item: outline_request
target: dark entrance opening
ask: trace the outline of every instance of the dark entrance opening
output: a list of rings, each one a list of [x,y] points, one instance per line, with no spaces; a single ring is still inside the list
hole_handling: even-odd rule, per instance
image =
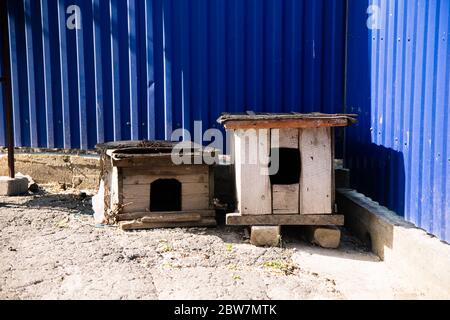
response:
[[[270,176],[270,180],[272,185],[287,185],[296,184],[300,182],[301,165],[300,150],[292,148],[279,148],[275,149],[271,149],[271,162],[276,160],[276,155],[278,151],[279,167],[278,172],[275,174]]]
[[[178,180],[174,179],[159,179],[151,183],[150,194],[150,212],[173,211],[181,211],[181,184]]]

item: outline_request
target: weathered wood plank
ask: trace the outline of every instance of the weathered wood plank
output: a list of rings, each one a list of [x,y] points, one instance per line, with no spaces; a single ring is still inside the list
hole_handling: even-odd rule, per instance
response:
[[[162,175],[166,174],[177,175],[202,174],[208,173],[209,166],[205,165],[196,165],[188,166],[184,165],[174,166],[163,165],[165,166],[149,165],[144,168],[122,168],[124,176],[143,175]]]
[[[150,196],[150,184],[135,184],[133,185],[125,185],[123,189],[123,201],[125,202],[137,199],[142,199],[146,198],[149,202]]]
[[[142,211],[145,212],[150,212],[150,202],[149,197],[145,199],[130,199],[124,200],[122,209],[121,213],[129,213]]]
[[[299,203],[300,214],[332,214],[332,156],[331,133],[330,128],[320,128],[318,129],[306,129],[300,130],[299,140],[301,156],[301,163],[302,167],[301,171],[300,188],[300,205]]]
[[[178,166],[149,166],[146,168],[123,168],[124,176],[131,175],[154,175],[165,174],[167,171],[170,174],[179,175],[200,174],[204,174],[208,173],[208,166],[199,165],[197,166],[187,166],[182,165]]]
[[[170,214],[166,213],[164,214],[155,213],[144,216],[140,220],[140,221],[146,223],[169,222],[181,222],[198,221],[202,219],[201,215],[197,213],[172,213]]]
[[[135,199],[151,198],[150,197],[151,184],[136,184],[132,185],[126,185],[123,189],[123,201]],[[182,196],[188,196],[198,194],[203,194],[209,192],[209,188],[208,183],[186,182],[181,184],[182,191],[181,189]]]
[[[113,165],[119,167],[134,167],[138,169],[147,167],[151,163],[152,165],[165,166],[171,166],[175,167],[180,166],[173,162],[170,154],[165,155],[153,156],[141,156],[121,158],[113,158]],[[181,166],[186,165],[194,165],[199,166],[204,165],[202,154],[197,156],[193,156],[188,159],[183,159],[185,164],[180,164]]]
[[[273,214],[299,214],[299,184],[293,184],[291,185],[272,185],[273,207]]]
[[[291,148],[298,149],[299,147],[299,129],[295,128],[288,128],[284,129],[271,129],[271,148]]]
[[[123,203],[123,177],[122,168],[117,168],[117,180],[118,180],[117,184],[118,190],[117,189],[118,195],[118,199],[119,203]]]
[[[271,226],[282,225],[323,225],[321,226],[332,225],[340,226],[344,225],[344,215],[332,215],[328,214],[314,215],[302,215],[298,214],[286,215],[242,215],[238,213],[233,213],[228,215],[227,213],[226,220],[227,225],[267,225]]]
[[[337,209],[336,208],[336,204],[335,192],[336,188],[335,181],[335,160],[334,162],[335,156],[335,132],[334,128],[330,128],[331,140],[331,160],[332,158],[331,165],[331,209],[332,213],[336,213]]]
[[[182,211],[195,210],[205,210],[210,208],[209,192],[207,190],[205,193],[194,194],[183,196],[182,194],[181,204],[182,202]],[[138,211],[149,212],[150,204],[150,196],[139,198],[130,198],[124,199],[123,203],[124,205],[122,211],[124,213],[130,213]]]
[[[223,124],[226,129],[260,129],[283,128],[311,128],[332,127],[336,127],[347,126],[349,122],[346,118],[328,119],[288,119],[266,120],[240,120],[228,121]]]
[[[131,220],[140,219],[144,217],[150,216],[154,214],[159,215],[169,215],[174,214],[172,215],[189,214],[194,214],[199,215],[203,218],[211,217],[215,217],[215,210],[196,210],[192,211],[179,211],[157,212],[143,212],[123,213],[118,215],[117,218],[118,221]]]
[[[182,196],[182,210],[205,210],[210,208],[210,203],[209,192],[205,193],[194,194],[186,196]]]
[[[112,171],[111,162],[109,157],[103,156],[100,161],[103,161],[104,166],[102,170],[102,177],[104,180],[104,187],[105,189],[103,198],[104,200],[104,213],[105,217],[107,216],[108,212],[111,208],[111,201],[112,175]]]
[[[110,186],[111,186],[110,192],[112,209],[114,209],[114,206],[116,206],[121,203],[120,200],[120,195],[121,191],[120,189],[122,177],[120,173],[120,169],[116,167],[112,167],[111,182]]]
[[[154,228],[165,228],[188,227],[197,227],[204,226],[202,227],[212,226],[216,226],[217,222],[214,218],[203,218],[202,220],[193,222],[159,222],[155,223],[151,222],[152,223],[146,222],[147,223],[136,221],[138,220],[130,221],[123,221],[119,223],[119,227],[123,230],[151,229]]]
[[[186,196],[209,193],[210,191],[208,183],[189,183],[185,182],[187,183],[182,183],[182,197]]]
[[[235,152],[235,156],[236,184],[238,200],[238,209],[241,214],[272,214],[272,208],[271,189],[268,166],[270,147],[270,130],[234,130]]]
[[[160,174],[153,172],[148,172],[148,174],[139,172],[135,174],[129,174],[123,176],[123,182],[124,186],[131,185],[149,185],[156,180],[161,179],[175,179],[182,183],[208,183],[209,178],[207,173],[192,173],[180,175],[169,172],[160,172]]]

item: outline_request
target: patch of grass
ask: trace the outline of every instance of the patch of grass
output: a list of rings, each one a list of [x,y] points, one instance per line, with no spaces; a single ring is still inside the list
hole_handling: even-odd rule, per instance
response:
[[[172,246],[168,245],[166,245],[162,247],[161,252],[165,252],[164,253],[173,251],[174,250]]]
[[[63,219],[57,223],[56,222],[56,227],[59,228],[68,228],[69,226],[69,218],[64,218],[66,219]]]
[[[160,246],[159,244],[156,250],[159,253],[165,253],[174,251],[174,248],[169,244],[160,243]]]
[[[226,251],[228,252],[232,252],[233,250],[233,245],[231,244],[227,244],[226,247]]]
[[[263,263],[263,265],[265,268],[269,268],[276,269],[280,270],[284,268],[288,265],[287,263],[279,260],[276,260],[272,261],[268,261]]]
[[[291,274],[293,273],[296,268],[293,264],[283,261],[278,260],[274,260],[272,261],[268,261],[263,263],[263,267],[266,268],[275,270],[280,271],[286,274],[286,275]]]
[[[238,270],[237,269],[237,265],[233,264],[229,264],[231,265],[228,265],[228,269],[232,271]]]

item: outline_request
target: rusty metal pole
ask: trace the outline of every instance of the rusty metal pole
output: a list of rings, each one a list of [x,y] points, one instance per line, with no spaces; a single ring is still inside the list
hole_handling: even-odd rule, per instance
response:
[[[0,19],[2,54],[3,75],[1,76],[1,80],[3,83],[5,88],[4,93],[5,93],[4,104],[3,102],[4,108],[6,124],[6,135],[8,155],[8,163],[9,175],[12,179],[15,177],[14,154],[14,132],[13,125],[12,102],[11,95],[12,97],[10,76],[11,76],[10,70],[9,47],[8,21],[7,12],[7,0],[1,0],[0,9]]]

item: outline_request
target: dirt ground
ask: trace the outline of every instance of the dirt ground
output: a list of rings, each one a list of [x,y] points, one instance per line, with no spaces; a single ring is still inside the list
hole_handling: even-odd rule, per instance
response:
[[[304,242],[300,239],[298,227],[283,231],[283,246],[279,248],[258,248],[249,244],[248,234],[244,228],[233,228],[221,226],[217,228],[160,229],[132,232],[125,232],[116,228],[94,224],[89,195],[68,192],[53,192],[49,189],[37,195],[10,198],[0,197],[0,299],[380,299],[427,298],[431,296],[425,291],[408,286],[408,280],[388,268],[354,238],[345,233],[340,248],[336,250],[328,250],[316,247]]]

